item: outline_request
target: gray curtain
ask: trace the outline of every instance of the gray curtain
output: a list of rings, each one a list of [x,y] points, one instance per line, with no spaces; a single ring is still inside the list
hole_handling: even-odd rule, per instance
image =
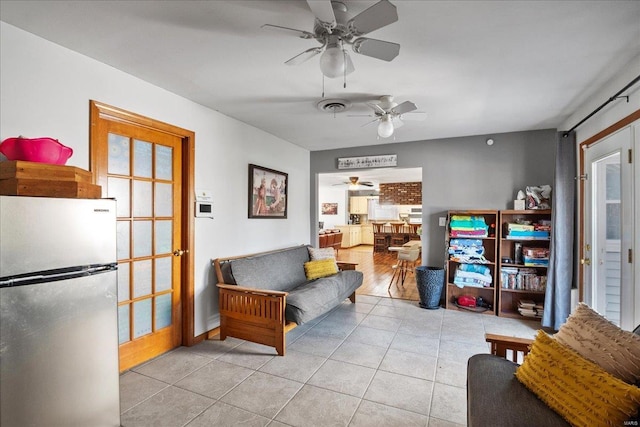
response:
[[[557,139],[555,173],[552,202],[552,232],[550,244],[550,255],[542,326],[552,328],[557,331],[571,313],[571,293],[574,277],[575,218],[576,212],[576,139],[575,132],[571,132],[568,136],[564,138],[564,132],[558,132]]]

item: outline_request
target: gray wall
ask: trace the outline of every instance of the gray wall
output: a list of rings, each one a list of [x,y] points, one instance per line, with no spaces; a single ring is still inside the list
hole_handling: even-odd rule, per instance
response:
[[[422,167],[423,197],[423,264],[441,267],[444,263],[444,227],[438,227],[438,217],[446,216],[446,211],[460,209],[511,209],[518,190],[523,189],[528,185],[553,184],[556,140],[556,129],[518,132],[379,145],[336,150],[316,151],[311,152],[311,185],[310,210],[312,214],[310,242],[315,242],[318,217],[317,174],[337,172],[337,157],[391,154],[397,154],[399,168]],[[490,137],[496,142],[489,147],[485,141]]]

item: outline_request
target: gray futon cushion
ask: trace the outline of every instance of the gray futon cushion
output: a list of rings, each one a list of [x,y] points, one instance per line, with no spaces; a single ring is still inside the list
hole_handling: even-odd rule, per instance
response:
[[[563,418],[551,409],[533,393],[517,380],[514,374],[518,365],[506,359],[488,354],[477,354],[468,359],[467,382],[468,427],[484,427],[488,426],[497,427],[553,427],[560,426],[565,427],[570,426]]]
[[[302,283],[307,281],[304,269],[304,263],[309,261],[309,254],[306,246],[301,246],[293,249],[242,258],[231,261],[231,271],[236,285],[260,289],[265,289],[279,291],[290,291]]]
[[[300,325],[321,315],[327,312],[338,305],[345,299],[351,295],[362,284],[362,272],[354,270],[347,270],[335,275],[322,278],[307,282],[290,291],[287,297],[287,302],[285,312],[285,316],[288,321],[292,321]]]

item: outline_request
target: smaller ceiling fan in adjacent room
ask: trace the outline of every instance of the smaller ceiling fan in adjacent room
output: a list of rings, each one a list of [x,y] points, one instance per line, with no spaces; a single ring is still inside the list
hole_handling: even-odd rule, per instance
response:
[[[288,65],[296,65],[304,62],[317,55],[322,53],[320,60],[320,68],[324,76],[330,78],[345,77],[355,70],[353,63],[348,53],[344,48],[344,44],[349,44],[356,53],[390,62],[399,54],[400,45],[396,43],[373,39],[361,36],[386,26],[397,21],[398,17],[396,7],[387,0],[382,0],[355,16],[350,17],[345,2],[333,0],[308,0],[307,2],[316,19],[312,32],[277,25],[265,24],[263,28],[297,33],[300,38],[307,39],[315,39],[321,46],[313,47],[293,57],[284,63]]]
[[[349,180],[339,184],[334,184],[334,186],[339,185],[349,185],[349,188],[357,188],[360,186],[370,187],[374,187],[376,185],[372,182],[368,181],[359,181],[359,177],[353,176],[348,178],[350,179]]]
[[[393,101],[393,96],[386,95],[381,97],[379,103],[367,103],[368,106],[374,110],[374,115],[365,115],[368,117],[376,117],[373,121],[367,123],[363,126],[378,122],[378,136],[382,138],[387,138],[393,135],[395,129],[404,125],[403,120],[415,120],[420,121],[426,119],[426,113],[417,111],[416,105],[410,101],[406,101],[398,104]]]

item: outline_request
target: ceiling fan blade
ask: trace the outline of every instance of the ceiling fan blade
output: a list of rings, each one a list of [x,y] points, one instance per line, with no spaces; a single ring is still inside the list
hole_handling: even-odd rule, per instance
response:
[[[392,123],[394,127],[394,129],[396,129],[403,126],[404,124],[404,122],[397,116],[392,119]]]
[[[348,27],[354,36],[362,35],[373,31],[397,21],[398,19],[397,10],[395,6],[386,0],[382,0],[375,4],[353,18],[348,23]]]
[[[365,182],[359,182],[358,184],[363,186],[372,187],[375,185],[373,183],[368,181],[363,181]]]
[[[318,20],[323,23],[328,24],[329,28],[334,28],[336,25],[336,20],[332,5],[330,0],[306,0],[312,12]]]
[[[364,127],[376,122],[377,122],[380,120],[377,118],[373,120],[362,125],[361,127]]]
[[[369,103],[366,104],[371,108],[377,113],[384,115],[386,114],[386,111],[381,107],[377,104]]]
[[[371,57],[387,61],[393,60],[399,53],[400,45],[396,43],[367,38],[357,38],[353,44],[353,50],[357,53]]]
[[[407,101],[404,102],[396,106],[391,110],[393,114],[400,115],[413,111],[417,109],[416,105],[413,102]]]
[[[297,65],[305,62],[311,58],[321,53],[323,49],[320,47],[316,47],[307,50],[291,58],[284,63],[290,65]]]
[[[346,66],[346,70],[345,74],[348,75],[355,71],[355,68],[350,56],[346,50],[344,50],[345,56]]]
[[[305,31],[292,28],[275,25],[269,24],[265,24],[260,27],[262,28],[280,30],[284,30],[290,32],[294,32],[298,33],[299,37],[305,39],[310,39],[315,38],[315,34]]]
[[[425,112],[421,112],[413,111],[415,112],[410,112],[406,114],[401,115],[401,119],[403,120],[412,121],[421,121],[426,119],[427,113]]]

